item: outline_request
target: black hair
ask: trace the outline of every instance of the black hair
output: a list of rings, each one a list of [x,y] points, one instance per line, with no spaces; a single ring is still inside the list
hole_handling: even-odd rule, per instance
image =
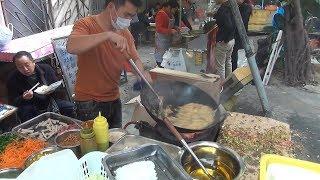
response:
[[[171,8],[175,8],[179,7],[179,5],[176,0],[170,0],[168,1],[164,3],[163,3],[162,7],[166,7],[170,6]]]
[[[124,5],[126,1],[128,1],[133,4],[133,5],[137,7],[141,7],[142,5],[142,1],[140,0],[106,0],[105,4],[105,8],[109,3],[113,2],[117,8],[118,7]]]
[[[16,53],[13,57],[13,62],[14,62],[24,56],[28,57],[31,61],[34,61],[34,59],[30,53],[26,51],[20,51]]]

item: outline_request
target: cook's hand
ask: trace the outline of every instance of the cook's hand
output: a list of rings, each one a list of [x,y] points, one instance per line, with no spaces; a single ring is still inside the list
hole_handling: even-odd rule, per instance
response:
[[[173,29],[171,29],[171,34],[173,34],[177,33],[177,30]]]
[[[23,99],[28,100],[32,99],[33,97],[33,91],[27,91],[23,93]]]
[[[111,42],[115,43],[117,49],[120,49],[121,53],[122,52],[128,51],[129,47],[128,44],[127,39],[122,36],[117,34],[113,32],[109,32],[110,34],[109,33],[110,38],[109,38]]]

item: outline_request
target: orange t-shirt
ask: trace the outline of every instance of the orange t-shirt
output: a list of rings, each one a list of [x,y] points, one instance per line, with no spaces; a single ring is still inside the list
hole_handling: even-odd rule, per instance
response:
[[[127,61],[123,54],[117,49],[115,47],[114,42],[106,41],[91,49],[86,52],[77,55],[78,60],[77,64],[78,68],[76,79],[75,90],[75,97],[76,101],[92,101],[103,102],[114,101],[120,97],[119,86],[121,73]],[[71,35],[85,35],[96,34],[104,32],[104,31],[92,16],[91,16],[80,19],[74,25]],[[134,61],[140,58],[134,44],[134,40],[131,34],[128,29],[115,32],[120,35],[121,35],[127,39],[130,49],[130,53]]]

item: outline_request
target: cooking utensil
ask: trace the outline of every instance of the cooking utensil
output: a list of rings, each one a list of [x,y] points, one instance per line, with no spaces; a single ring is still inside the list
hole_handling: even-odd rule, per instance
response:
[[[178,179],[183,180],[189,180],[190,178],[186,172],[183,169],[179,163],[178,163],[169,156],[167,152],[163,150],[161,146],[153,144],[146,144],[139,147],[129,149],[125,151],[116,152],[106,156],[102,162],[106,170],[107,174],[112,175],[109,179],[115,179],[114,175],[116,170],[121,167],[131,163],[142,161],[152,161],[155,166],[155,170],[157,174],[157,179],[162,180],[174,180]]]
[[[213,142],[203,141],[193,143],[189,144],[190,147],[195,153],[202,161],[208,169],[210,169],[215,172],[216,179],[224,179],[229,180],[233,179],[237,180],[243,175],[245,168],[244,162],[240,156],[234,151],[228,148]],[[197,170],[198,168],[195,164],[190,154],[184,149],[180,154],[180,162],[186,171],[190,174],[201,176],[203,174]],[[216,176],[221,176],[219,177]]]
[[[181,143],[186,150],[190,153],[196,162],[208,176],[209,177],[211,178],[212,176],[204,166],[202,163],[193,151],[188,145],[181,135],[168,119],[165,117],[163,118],[164,122],[166,125],[174,135]]]
[[[19,133],[19,129],[23,129],[34,128],[40,123],[50,118],[51,119],[57,120],[61,122],[65,123],[69,125],[75,124],[77,121],[77,123],[81,123],[81,121],[68,117],[58,114],[50,112],[46,112],[38,116],[23,123],[17,126],[12,129],[12,132],[16,133],[20,136],[26,138],[29,136]],[[53,136],[46,141],[50,143],[54,144],[54,137],[57,135],[55,135]]]
[[[42,157],[56,152],[60,149],[59,148],[55,146],[50,146],[52,147],[48,147],[34,153],[29,156],[25,162],[24,167],[26,168],[28,167],[33,163],[37,161]]]
[[[129,61],[132,66],[142,79],[148,86],[153,93],[158,97],[159,101],[159,113],[160,117],[163,117],[163,120],[166,125],[175,136],[190,153],[202,169],[208,176],[208,177],[212,177],[207,170],[202,164],[201,162],[194,153],[180,134],[170,121],[166,118],[163,110],[163,106],[162,101],[159,96],[148,81],[135,64],[131,58]]]
[[[160,115],[163,110],[163,102],[159,95],[158,94],[151,85],[146,78],[139,69],[136,65],[132,59],[129,59],[129,62],[134,69],[138,74],[144,82],[145,83],[147,84],[148,88],[152,91],[153,95],[155,95],[159,103],[158,102],[159,106],[159,113]]]
[[[174,122],[173,124],[179,132],[189,132],[200,131],[213,128],[218,124],[224,120],[224,111],[222,107],[218,107],[216,101],[209,95],[198,87],[182,82],[171,80],[162,80],[160,81],[154,81],[152,85],[156,92],[158,92],[159,96],[163,97],[163,109],[166,109],[169,105],[171,108],[169,109],[175,109],[180,107],[189,103],[196,103],[204,105],[211,107],[213,111],[216,110],[213,118],[209,121],[207,126],[198,127],[192,126],[193,127],[182,126]],[[152,97],[152,93],[150,89],[146,87],[142,87],[141,94],[141,102],[147,111],[150,116],[158,123],[165,126],[161,118],[158,116],[159,112],[157,101]],[[194,121],[198,122],[198,119],[194,119]]]
[[[37,84],[32,87],[29,91],[33,91],[34,89],[40,85],[39,81]]]
[[[160,98],[157,93],[153,88],[146,78],[138,68],[135,63],[134,63],[132,59],[130,59],[129,62],[131,65],[142,79],[147,85],[154,94],[155,95],[159,98],[160,101]]]
[[[14,168],[8,168],[4,169],[0,169],[0,178],[16,178],[21,174],[23,170],[22,169]]]
[[[70,129],[72,130],[67,130],[57,135],[54,140],[55,145],[59,147],[59,148],[66,149],[71,149],[77,157],[80,157],[81,156],[80,143],[80,130],[78,129]],[[79,142],[76,142],[74,145],[70,146],[62,146],[60,143],[70,134],[78,134],[79,136]]]

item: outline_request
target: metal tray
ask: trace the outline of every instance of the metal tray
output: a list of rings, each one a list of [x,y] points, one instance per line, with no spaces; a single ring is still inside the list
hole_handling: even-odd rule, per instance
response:
[[[163,148],[169,155],[177,161],[179,162],[180,160],[179,158],[181,154],[181,148],[177,146],[159,141],[152,139],[147,138],[142,136],[134,135],[126,134],[128,135],[123,136],[121,139],[114,144],[108,149],[107,149],[106,153],[110,154],[125,150],[128,150],[132,148],[137,148],[143,145],[148,144],[156,144]]]
[[[38,124],[43,121],[47,120],[49,118],[56,120],[58,120],[61,122],[68,124],[68,125],[77,123],[81,124],[83,122],[69,117],[68,117],[58,114],[50,112],[46,112],[38,116],[23,123],[13,128],[12,131],[13,132],[17,133],[18,135],[23,137],[28,138],[28,136],[22,134],[17,132],[20,129],[25,129],[36,126]],[[53,144],[54,144],[54,139],[56,135],[53,136],[47,140],[48,143]]]
[[[158,180],[189,180],[190,176],[186,173],[179,163],[171,158],[159,145],[151,144],[147,144],[137,148],[108,155],[103,159],[103,164],[111,180],[115,179],[115,171],[119,168],[125,165],[136,162],[141,161],[151,161],[155,164],[155,168],[157,175]],[[144,173],[142,172],[135,172],[138,173]]]

